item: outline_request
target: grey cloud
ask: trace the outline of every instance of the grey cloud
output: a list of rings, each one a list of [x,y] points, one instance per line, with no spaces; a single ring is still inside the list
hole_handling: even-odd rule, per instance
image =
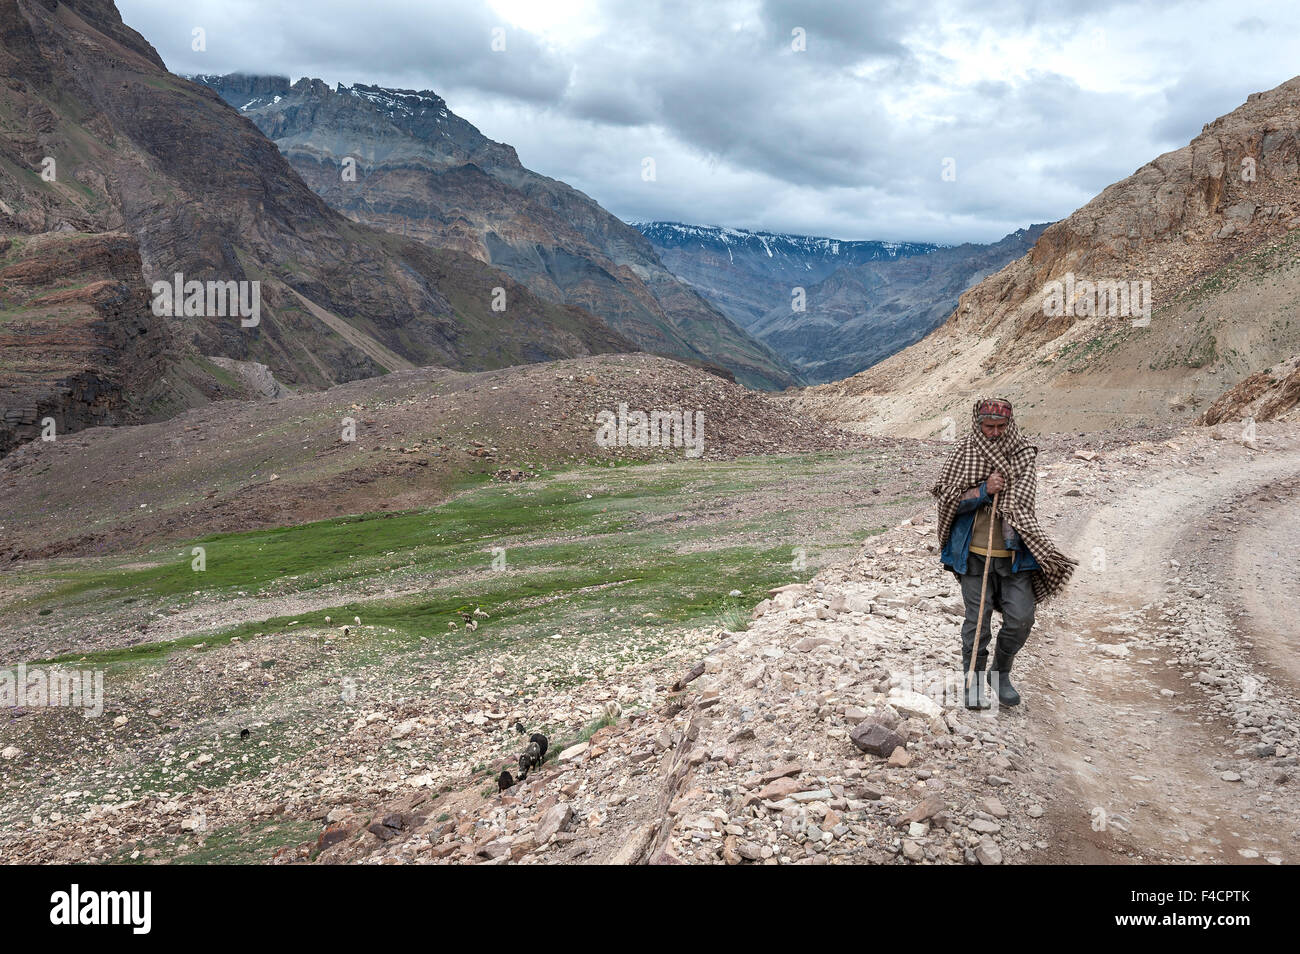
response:
[[[1247,11],[1231,0],[1012,0],[994,5],[975,0],[808,3],[804,0],[639,0],[597,0],[573,34],[539,37],[505,23],[486,3],[325,0],[257,4],[235,0],[119,0],[123,14],[178,72],[258,71],[434,90],[490,137],[516,145],[526,165],[572,183],[624,218],[667,218],[861,238],[988,241],[1026,224],[1059,218],[1161,152],[1184,145],[1204,124],[1295,72],[1299,13],[1274,0],[1255,2]],[[975,62],[970,51],[993,36],[1011,61]],[[1065,51],[1072,57],[1096,59],[1098,82],[1081,85]],[[646,154],[655,157],[660,180],[650,189],[639,177],[639,163]],[[208,28],[208,52],[190,51],[190,28]],[[488,47],[493,26],[505,26],[507,52],[494,54]],[[938,172],[945,156],[957,160],[958,181],[944,183]],[[790,30],[807,30],[807,51],[790,50]],[[1097,29],[1107,38],[1098,48],[1078,44]],[[1035,50],[1033,62],[1014,62],[1017,50]]]
[[[847,0],[815,4],[794,0],[763,0],[761,11],[762,25],[767,44],[783,51],[791,49],[794,28],[802,28],[808,50],[812,55],[828,57],[832,63],[851,63],[874,59],[905,59],[911,55],[901,39],[924,7],[901,0],[884,0],[874,3],[864,3]]]
[[[194,3],[188,6],[151,0],[125,0],[119,5],[127,21],[153,42],[172,72],[187,73],[244,71],[316,76],[330,80],[374,82],[379,74],[392,84],[396,77],[421,77],[420,86],[463,85],[535,103],[557,102],[569,82],[569,66],[528,33],[505,24],[486,7],[439,0],[417,4],[391,0],[261,4],[254,8],[243,4]],[[206,51],[191,49],[191,29],[200,25],[206,32]],[[493,28],[504,29],[505,51],[492,50]]]

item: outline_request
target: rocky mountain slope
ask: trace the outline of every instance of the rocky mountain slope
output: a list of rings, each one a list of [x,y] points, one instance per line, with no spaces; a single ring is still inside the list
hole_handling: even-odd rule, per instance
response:
[[[780,306],[789,307],[793,288],[814,286],[839,269],[869,262],[885,262],[926,255],[941,247],[933,244],[846,240],[670,222],[631,223],[650,241],[669,270],[692,286],[743,327],[751,330],[764,316]]]
[[[396,90],[362,84],[332,88],[320,80],[303,79],[291,86],[284,77],[231,75],[194,77],[217,92],[275,142],[304,181],[331,206],[351,218],[441,248],[453,248],[503,270],[543,298],[580,307],[600,317],[642,350],[728,369],[743,383],[760,388],[780,388],[797,382],[789,366],[666,270],[649,242],[581,192],[523,167],[513,147],[489,140],[431,91]]]
[[[46,233],[38,235],[0,239],[0,310],[3,332],[0,337],[0,456],[43,432],[49,435],[95,425],[122,423],[133,418],[132,399],[146,399],[173,358],[170,330],[148,310],[136,246],[124,233],[102,233],[88,236],[71,233]]]
[[[172,405],[194,403],[217,393],[222,378],[196,362],[204,354],[260,363],[285,384],[314,387],[380,374],[397,366],[435,364],[477,369],[597,352],[636,350],[634,345],[587,311],[544,300],[502,273],[459,251],[438,249],[354,223],[329,208],[306,186],[271,142],[208,88],[171,75],[149,43],[123,23],[111,0],[74,0],[58,4],[19,0],[0,6],[0,74],[0,237],[40,236],[49,233],[125,234],[138,250],[100,257],[77,280],[121,282],[148,289],[158,280],[239,282],[260,283],[260,315],[255,323],[219,316],[166,319],[179,354],[190,359],[197,384],[171,393]],[[51,401],[84,405],[57,415],[62,430],[109,418],[95,408],[96,397],[67,382],[88,370],[80,358],[61,365],[57,356],[40,373],[5,369],[4,394],[22,393],[4,415],[28,427],[29,410]],[[26,348],[60,324],[59,314],[26,309],[19,323],[0,319],[4,343]],[[100,320],[140,328],[153,324],[137,294],[112,317],[99,310]],[[131,338],[131,328],[97,331],[85,324],[85,335]],[[124,277],[120,264],[138,254],[139,272]],[[79,333],[67,354],[85,353],[90,340]],[[50,291],[71,291],[64,279],[51,273]],[[58,249],[61,242],[43,239],[29,247]],[[504,289],[506,311],[492,310]],[[73,394],[72,399],[44,398],[41,394]],[[139,394],[110,403],[144,400]]]
[[[684,449],[597,444],[599,412],[678,410],[701,415],[700,459],[711,460],[772,451],[837,448],[863,439],[794,415],[784,403],[704,371],[663,358],[640,354],[597,356],[472,373],[433,368],[413,369],[268,401],[229,402],[193,409],[168,421],[120,431],[102,427],[50,443],[37,442],[20,448],[0,462],[0,491],[7,502],[0,565],[35,557],[109,550],[179,536],[296,524],[349,513],[435,505],[478,474],[572,465],[595,458],[619,461],[683,457]],[[52,471],[62,476],[53,483],[44,476]]]
[[[867,429],[923,434],[940,433],[949,417],[961,425],[973,394],[996,391],[1018,402],[1039,429],[1079,429],[1171,419],[1191,420],[1228,389],[1257,372],[1300,354],[1300,329],[1295,306],[1300,289],[1300,77],[1251,97],[1241,107],[1211,123],[1187,146],[1158,157],[1063,220],[1048,227],[1030,252],[966,292],[945,324],[922,341],[861,374],[807,391],[797,399],[803,410]]]
[[[863,370],[910,345],[942,324],[967,288],[1028,251],[1046,226],[1038,224],[1011,234],[989,245],[970,243],[917,255],[868,262],[840,269],[807,289],[803,311],[795,311],[787,299],[750,326],[751,333],[788,358],[811,384],[842,379]]]

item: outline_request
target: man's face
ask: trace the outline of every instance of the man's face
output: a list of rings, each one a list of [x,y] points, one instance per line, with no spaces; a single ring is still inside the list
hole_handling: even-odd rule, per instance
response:
[[[992,441],[999,440],[1009,423],[1008,419],[1000,417],[991,417],[989,418],[984,418],[980,423],[981,430],[985,437]]]

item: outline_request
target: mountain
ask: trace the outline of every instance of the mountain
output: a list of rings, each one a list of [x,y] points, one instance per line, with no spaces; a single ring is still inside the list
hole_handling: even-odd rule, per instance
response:
[[[136,419],[139,404],[168,398],[166,373],[176,359],[174,343],[164,321],[152,315],[142,278],[138,247],[126,233],[110,232],[88,235],[68,231],[0,238],[0,426],[0,456],[39,436],[53,437],[89,426],[122,424]],[[177,374],[171,388],[183,384]]]
[[[787,299],[748,327],[751,333],[790,360],[810,384],[834,381],[862,371],[923,337],[943,323],[967,288],[1028,251],[1046,226],[1036,225],[1011,234],[993,244],[970,244],[941,248],[931,252],[843,267],[805,290],[804,309],[796,312]]]
[[[952,247],[921,243],[856,241],[665,222],[636,223],[636,227],[654,244],[665,264],[797,369],[804,380],[816,385],[857,373],[920,339],[942,323],[966,288],[1026,252],[1046,226],[1030,226],[989,245],[970,243]]]
[[[1300,289],[1300,83],[1300,76],[1266,92],[1251,94],[1242,106],[1210,123],[1186,146],[1158,157],[1043,232],[1031,251],[964,293],[949,320],[925,339],[858,375],[804,392],[796,400],[806,411],[865,429],[931,435],[943,430],[946,417],[963,426],[973,395],[998,392],[1020,404],[1026,418],[1038,429],[1074,430],[1195,419],[1221,396],[1252,375],[1300,356],[1300,321],[1295,320]]]
[[[452,111],[437,93],[359,85],[331,87],[318,79],[236,75],[193,77],[219,94],[273,140],[305,182],[331,206],[352,219],[441,248],[453,248],[504,271],[543,299],[582,307],[644,350],[729,370],[741,384],[770,389],[798,383],[792,368],[665,268],[650,242],[577,189],[524,168],[512,146],[490,140]]]
[[[856,241],[670,222],[632,223],[649,240],[669,270],[692,286],[744,328],[749,329],[775,308],[790,306],[794,288],[815,285],[840,268],[872,262],[897,260],[931,253],[942,247],[933,244]]]
[[[0,363],[0,446],[30,438],[32,416],[52,408],[59,433],[92,423],[156,418],[213,398],[244,395],[246,387],[203,355],[262,365],[287,385],[315,388],[420,364],[477,370],[590,353],[634,350],[637,346],[582,308],[552,303],[465,252],[436,248],[347,220],[311,191],[270,141],[210,89],[170,74],[152,46],[123,22],[111,0],[7,0],[0,7],[0,241],[8,240],[0,316],[0,342],[6,354],[41,352],[37,361]],[[179,274],[187,281],[214,282],[243,293],[259,312],[219,318],[215,300],[195,299],[197,315],[176,319],[154,314],[154,284]],[[143,336],[149,356],[134,375],[106,353],[108,343]],[[504,289],[508,310],[493,311],[495,289]],[[58,268],[63,256],[77,260],[71,273]]]

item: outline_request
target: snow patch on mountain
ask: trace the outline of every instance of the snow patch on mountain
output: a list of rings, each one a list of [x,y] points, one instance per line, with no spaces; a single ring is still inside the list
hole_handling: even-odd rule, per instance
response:
[[[658,247],[682,247],[694,245],[704,248],[727,249],[729,254],[733,248],[746,248],[771,258],[784,257],[825,259],[833,257],[845,259],[843,265],[925,254],[947,246],[930,243],[915,243],[884,241],[853,241],[826,237],[748,230],[719,226],[705,226],[663,221],[629,223]]]

